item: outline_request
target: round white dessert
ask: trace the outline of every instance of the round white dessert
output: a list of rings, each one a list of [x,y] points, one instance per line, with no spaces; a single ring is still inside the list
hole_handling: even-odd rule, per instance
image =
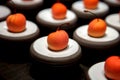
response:
[[[47,63],[48,64],[59,65],[64,64],[68,64],[73,62],[73,63],[79,59],[80,59],[81,52],[81,48],[77,42],[72,39],[69,39],[68,46],[68,47],[63,50],[59,51],[53,51],[48,48],[47,37],[47,36],[43,37],[42,37],[33,42],[33,43],[30,48],[31,55],[36,59],[41,62]]]
[[[56,29],[61,25],[67,23],[69,23],[69,25],[65,25],[60,28],[65,29],[69,29],[76,26],[73,25],[76,23],[77,19],[77,17],[75,13],[69,10],[67,10],[66,18],[61,20],[54,19],[52,15],[51,9],[49,8],[47,9],[42,10],[37,14],[36,18],[38,23],[43,25],[51,29]]]
[[[72,10],[76,13],[78,17],[85,19],[90,19],[96,17],[94,16],[90,13],[85,13],[84,10],[86,10],[86,9],[84,6],[83,1],[77,1],[73,3],[72,6]],[[89,10],[97,15],[98,17],[102,17],[106,15],[109,11],[109,7],[106,3],[102,2],[99,2],[98,7],[95,9],[87,9],[88,10]]]
[[[92,66],[88,69],[88,75],[90,79],[91,80],[108,80],[105,75],[104,68],[104,66],[105,62],[101,62],[97,63]]]
[[[106,31],[104,36],[99,38],[95,38],[88,35],[87,28],[88,30],[88,25],[84,25],[79,27],[74,31],[73,36],[73,38],[81,45],[85,46],[86,47],[100,49],[104,49],[112,47],[117,44],[120,40],[120,36],[118,31],[113,28],[109,27],[107,27]]]
[[[120,7],[120,1],[116,0],[104,0],[104,3],[105,1],[108,5],[113,6]]]
[[[108,15],[105,19],[106,22],[109,26],[114,28],[120,32],[120,15],[116,13],[117,14],[112,14]]]
[[[9,31],[7,26],[6,21],[4,21],[0,22],[0,38],[10,40],[12,40],[15,41],[13,40],[17,41],[21,41],[28,40],[34,38],[39,35],[40,30],[39,30],[38,26],[34,23],[30,21],[27,20],[26,23],[26,28],[23,32],[15,33]]]
[[[0,21],[6,19],[8,15],[12,14],[11,13],[11,10],[7,7],[2,5],[0,5]]]
[[[9,1],[8,4],[13,7],[14,6],[17,8],[24,9],[22,10],[27,9],[33,9],[37,7],[42,5],[43,4],[43,0],[33,0],[29,1],[17,0],[11,0],[13,1]]]

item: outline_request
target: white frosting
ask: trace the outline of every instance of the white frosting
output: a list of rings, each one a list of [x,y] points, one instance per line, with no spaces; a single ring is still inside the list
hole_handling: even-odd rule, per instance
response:
[[[38,26],[34,23],[30,21],[27,21],[26,24],[26,30],[22,32],[16,33],[15,33],[8,31],[8,28],[6,24],[6,21],[2,21],[4,22],[0,22],[0,27],[1,25],[0,30],[0,38],[11,40],[28,40],[26,39],[30,40],[29,39],[34,37],[34,36],[38,35],[39,31]]]
[[[111,14],[107,16],[105,20],[107,24],[111,27],[115,28],[116,30],[120,31],[120,14],[118,13],[114,14]]]
[[[104,66],[105,62],[101,62],[97,63],[90,67],[88,71],[88,75],[90,79],[91,80],[108,80],[105,75],[104,72]]]
[[[119,32],[114,29],[110,27],[107,27],[107,29],[105,33],[105,36],[99,38],[95,38],[88,35],[87,28],[88,30],[88,25],[85,25],[81,26],[75,30],[74,35],[73,34],[74,39],[78,41],[78,43],[79,43],[85,46],[89,47],[93,48],[91,47],[96,48],[105,48],[105,46],[108,46],[113,45],[119,41],[119,36],[120,38]]]
[[[11,11],[8,7],[0,5],[0,20],[4,19],[9,15],[11,14]]]
[[[45,9],[39,12],[37,16],[37,21],[41,24],[48,26],[50,28],[56,29],[59,25],[66,23],[71,23],[67,26],[61,27],[67,29],[71,28],[70,24],[71,25],[72,25],[76,23],[77,19],[77,17],[75,13],[69,10],[67,10],[66,18],[61,20],[57,20],[53,18],[52,13],[50,8],[46,9]]]
[[[83,1],[77,1],[72,4],[72,9],[78,16],[78,17],[87,19],[95,17],[89,13],[85,13],[84,11],[86,8],[84,6]],[[108,13],[109,9],[108,5],[107,4],[103,2],[99,2],[99,3],[96,9],[90,10],[91,12],[95,13],[98,17],[102,17]]]
[[[58,63],[56,62],[60,62],[59,61],[63,63],[67,61],[69,64],[69,61],[73,60],[71,61],[73,61],[80,58],[81,53],[81,49],[78,43],[75,41],[71,39],[69,39],[68,46],[66,49],[59,51],[53,51],[49,49],[48,50],[47,36],[43,37],[42,37],[36,40],[31,47],[31,54],[37,58],[41,60],[42,59],[44,61],[48,61],[49,63],[49,61],[54,63],[55,61],[57,64],[61,64],[62,63]]]
[[[12,4],[12,2],[9,2],[10,5],[13,6],[15,3],[16,7],[24,9],[31,9],[35,7],[39,6],[43,4],[43,0],[35,0],[29,1],[17,0],[12,0],[13,2],[14,4]]]
[[[120,7],[120,1],[114,0],[104,0],[106,3],[112,6],[116,6]]]

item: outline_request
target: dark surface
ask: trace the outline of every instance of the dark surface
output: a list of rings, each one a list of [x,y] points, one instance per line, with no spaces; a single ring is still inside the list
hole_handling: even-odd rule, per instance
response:
[[[112,55],[120,55],[120,46],[119,44],[109,49],[102,50],[98,50],[87,48],[83,46],[81,46],[82,50],[82,56],[80,60],[79,60],[77,64],[69,67],[52,67],[49,65],[42,64],[37,62],[38,63],[34,63],[34,59],[31,56],[29,50],[30,46],[35,39],[31,41],[20,42],[16,42],[8,41],[0,39],[0,76],[0,80],[49,80],[47,79],[52,80],[89,80],[89,79],[87,75],[87,71],[89,68],[89,67],[98,62],[104,61],[106,58]],[[30,10],[24,11],[26,10],[17,9],[17,12],[20,12],[24,14],[28,20],[30,20],[34,22],[38,25],[40,29],[40,33],[39,37],[45,36],[52,32],[52,31],[45,28],[37,23],[35,18],[38,12],[43,9],[51,7],[51,5],[57,0],[45,0],[43,5],[41,8],[33,9],[35,10]],[[70,38],[72,38],[74,30],[81,25],[88,24],[90,20],[85,19],[81,19],[79,18],[76,24],[76,27],[72,29],[68,30],[66,30],[68,33]],[[60,1],[67,5],[70,10],[71,5],[75,0],[62,0]],[[111,7],[110,11],[106,16],[109,14],[114,13],[116,13],[120,8],[115,8]],[[2,0],[4,1],[0,1],[0,4],[4,5],[9,7],[14,14],[14,8],[12,8],[6,4],[6,1],[8,0]],[[104,16],[103,19],[105,18]]]

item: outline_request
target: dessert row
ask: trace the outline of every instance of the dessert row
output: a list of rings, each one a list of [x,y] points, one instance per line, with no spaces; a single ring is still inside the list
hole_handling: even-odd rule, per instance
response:
[[[99,0],[92,0],[96,1],[94,6],[89,5],[90,2],[93,2],[89,0],[84,0],[85,8],[86,9],[81,8],[82,12],[80,14],[78,7],[81,5],[78,5],[79,3],[83,5],[83,2],[79,1],[73,4],[72,10],[68,10],[65,5],[59,2],[55,3],[51,8],[52,9],[45,9],[39,12],[37,16],[36,15],[36,20],[42,25],[44,25],[49,28],[57,31],[53,32],[52,32],[45,36],[41,37],[37,37],[40,33],[40,27],[38,27],[38,25],[31,21],[26,19],[25,15],[21,13],[9,14],[6,18],[5,20],[0,22],[0,38],[3,39],[11,41],[21,41],[28,40],[28,41],[33,38],[35,39],[33,43],[31,44],[30,48],[30,52],[31,54],[34,58],[46,63],[54,65],[59,64],[57,65],[69,64],[78,60],[79,60],[81,55],[82,51],[81,45],[89,48],[98,49],[103,49],[112,47],[118,44],[119,44],[120,38],[119,29],[120,31],[119,13],[108,15],[104,21],[99,14],[102,15],[102,16],[106,14],[110,8],[104,6],[105,12],[104,11],[100,14],[101,8],[103,9],[104,3],[102,2],[98,3],[100,7],[97,7],[98,1]],[[120,58],[117,56],[112,56],[105,60],[107,61],[97,64],[96,64],[91,67],[88,71],[89,77],[93,80],[95,79],[98,80],[99,77],[95,76],[96,75],[100,74],[100,78],[102,80],[107,80],[107,78],[118,80],[120,79],[119,74],[120,72],[118,66],[119,68],[119,62],[114,61]],[[83,14],[85,18],[91,18],[90,15],[94,16],[95,19],[91,19],[91,20],[88,24],[77,27],[73,33],[73,39],[69,37],[68,32],[65,31],[70,28],[76,26],[72,26],[77,23],[77,14],[78,15],[83,18]],[[97,69],[100,68],[97,72],[96,68]],[[75,13],[72,11],[75,11],[77,11]]]

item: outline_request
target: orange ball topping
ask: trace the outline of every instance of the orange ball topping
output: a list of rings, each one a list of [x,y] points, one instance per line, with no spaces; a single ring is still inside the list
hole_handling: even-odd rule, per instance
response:
[[[52,50],[59,51],[57,50],[62,50],[66,48],[68,44],[69,37],[66,31],[62,30],[58,30],[55,32],[53,32],[49,34],[47,40],[48,44],[48,48]]]
[[[104,20],[100,19],[96,19],[92,20],[89,24],[88,31],[88,35],[92,36],[93,37],[100,37],[104,36],[106,30],[106,26],[107,26]]]
[[[86,9],[96,9],[98,5],[99,1],[100,0],[83,0],[84,6]]]
[[[14,32],[21,32],[25,30],[26,23],[26,19],[24,15],[20,13],[15,13],[17,14],[13,14],[9,16],[8,17],[6,20],[7,26],[9,31]]]
[[[53,18],[58,19],[64,19],[66,16],[67,11],[67,7],[63,4],[58,2],[59,3],[55,3],[52,7],[52,12]]]

